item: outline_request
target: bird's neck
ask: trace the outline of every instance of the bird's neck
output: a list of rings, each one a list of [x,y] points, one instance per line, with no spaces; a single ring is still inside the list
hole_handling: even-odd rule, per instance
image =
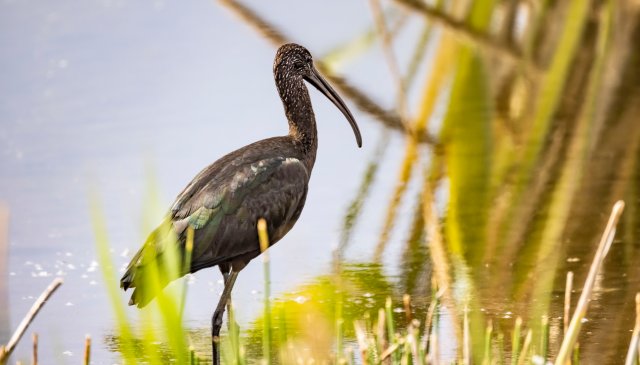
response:
[[[279,93],[283,103],[289,126],[289,136],[293,141],[301,150],[305,156],[308,167],[312,168],[315,161],[318,142],[317,139],[317,131],[315,117],[312,107],[311,100],[306,86],[302,80],[288,80],[291,82],[279,83],[277,78],[276,81]]]

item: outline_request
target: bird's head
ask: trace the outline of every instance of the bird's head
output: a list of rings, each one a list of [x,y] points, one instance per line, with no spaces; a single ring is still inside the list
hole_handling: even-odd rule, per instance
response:
[[[309,51],[305,48],[297,44],[291,43],[280,46],[277,52],[274,63],[274,73],[276,76],[276,82],[285,86],[290,83],[298,82],[304,80],[310,83],[330,100],[344,115],[350,124],[354,132],[358,146],[362,147],[362,141],[361,134],[353,116],[343,101],[337,93],[320,74],[314,66],[312,57]]]

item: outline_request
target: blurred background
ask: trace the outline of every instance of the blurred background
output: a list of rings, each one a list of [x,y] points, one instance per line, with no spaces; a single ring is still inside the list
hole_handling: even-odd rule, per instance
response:
[[[86,333],[94,337],[93,364],[110,364],[118,359],[113,313],[99,266],[90,214],[90,199],[97,196],[102,205],[113,260],[118,270],[127,263],[177,194],[197,172],[226,153],[256,140],[287,133],[287,124],[273,80],[272,65],[277,46],[290,40],[304,45],[354,113],[363,135],[364,148],[358,149],[343,115],[313,89],[311,93],[319,129],[319,150],[305,210],[295,228],[271,250],[271,289],[275,307],[287,314],[282,325],[301,338],[310,337],[301,321],[312,312],[317,335],[332,332],[335,304],[333,274],[349,283],[343,297],[345,322],[376,311],[391,296],[400,322],[403,294],[410,294],[417,317],[424,318],[434,287],[444,288],[440,347],[444,358],[455,359],[459,355],[461,312],[468,307],[475,347],[483,347],[482,335],[488,319],[497,328],[511,328],[517,314],[534,330],[542,314],[550,316],[550,353],[557,352],[562,336],[562,316],[566,273],[574,271],[576,287],[581,287],[614,200],[625,199],[627,206],[613,247],[598,281],[580,338],[581,356],[587,364],[619,363],[624,359],[635,317],[634,297],[640,286],[639,248],[640,36],[639,1],[468,0],[272,1],[1,1],[0,7],[0,199],[9,225],[0,242],[0,343],[5,343],[32,303],[55,276],[66,281],[28,330],[40,333],[41,356],[55,363],[79,363]],[[200,350],[207,354],[210,317],[223,286],[218,270],[204,270],[189,278],[185,322]],[[250,352],[260,330],[263,282],[262,268],[256,260],[243,271],[233,293],[236,313]],[[333,343],[307,341],[311,353],[326,355]],[[22,341],[13,358],[27,359],[31,350],[29,341]],[[352,327],[346,323],[344,343],[355,343]]]

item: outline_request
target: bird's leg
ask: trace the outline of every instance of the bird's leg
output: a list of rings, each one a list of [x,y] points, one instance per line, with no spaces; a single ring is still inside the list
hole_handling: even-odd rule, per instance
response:
[[[220,265],[219,267],[222,274],[225,285],[226,286],[227,281],[231,273],[232,269],[230,265]],[[232,303],[232,299],[230,296],[229,298],[226,305],[226,309],[228,317],[228,321],[227,323],[229,333],[231,330],[231,318],[230,316]]]
[[[238,274],[238,272],[231,270],[225,275],[223,274],[225,281],[224,289],[216,308],[212,318],[212,360],[214,365],[220,365],[219,349],[220,337],[219,337],[224,315],[225,307],[229,302],[232,289]]]

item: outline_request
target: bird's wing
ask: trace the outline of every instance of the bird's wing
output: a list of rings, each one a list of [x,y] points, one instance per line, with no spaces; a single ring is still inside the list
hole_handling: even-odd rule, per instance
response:
[[[214,180],[183,205],[182,209],[174,213],[174,228],[178,233],[190,226],[195,230],[192,264],[192,271],[218,264],[259,249],[257,238],[256,223],[260,217],[267,220],[270,237],[273,243],[280,239],[291,227],[297,218],[306,196],[309,174],[303,163],[295,158],[272,157],[253,162],[238,169],[222,183]]]
[[[200,207],[195,202],[199,199],[198,195],[202,195],[203,191],[210,193],[218,187],[222,186],[235,176],[236,173],[241,172],[247,165],[258,164],[262,161],[269,160],[275,160],[270,163],[277,163],[278,159],[282,160],[282,157],[277,157],[282,151],[283,137],[274,137],[250,144],[232,152],[222,157],[212,164],[203,169],[183,190],[176,198],[171,208],[171,214],[172,218],[183,218],[192,213],[191,209]],[[210,198],[215,200],[215,196]],[[214,201],[210,202],[213,206]]]
[[[258,160],[228,169],[220,169],[218,174],[212,175],[203,173],[195,178],[183,192],[178,196],[171,209],[171,218],[175,222],[189,217],[189,224],[195,229],[201,228],[220,208],[227,214],[234,211],[243,201],[248,196],[257,188],[269,180],[273,180],[273,188],[277,189],[279,184],[287,183],[286,179],[295,185],[308,181],[308,171],[302,162],[297,158],[271,157]]]
[[[193,200],[196,195],[206,190],[210,190],[224,180],[225,166],[224,167],[220,160],[201,171],[183,190],[176,198],[170,209],[172,219],[183,218],[187,216],[191,213],[190,209],[194,207]]]
[[[178,240],[163,239],[167,233],[164,224],[153,232],[131,262],[120,283],[123,288],[134,287],[141,288],[137,281],[146,274],[144,268],[151,260],[156,261],[165,251],[169,242],[177,243],[182,252],[185,243],[186,229],[190,225],[194,230],[194,244],[192,256],[191,272],[228,261],[259,249],[257,238],[256,223],[259,218],[266,218],[270,235],[273,244],[287,232],[298,217],[306,196],[309,173],[303,163],[295,158],[272,157],[257,160],[229,169],[224,169],[214,176],[206,176],[209,181],[194,181],[204,176],[200,175],[188,186],[199,186],[197,190],[189,192],[188,196],[183,193],[178,197],[166,222],[171,224]],[[155,296],[155,291],[145,291],[132,294],[131,304],[143,306]],[[176,278],[167,278],[166,283]]]

